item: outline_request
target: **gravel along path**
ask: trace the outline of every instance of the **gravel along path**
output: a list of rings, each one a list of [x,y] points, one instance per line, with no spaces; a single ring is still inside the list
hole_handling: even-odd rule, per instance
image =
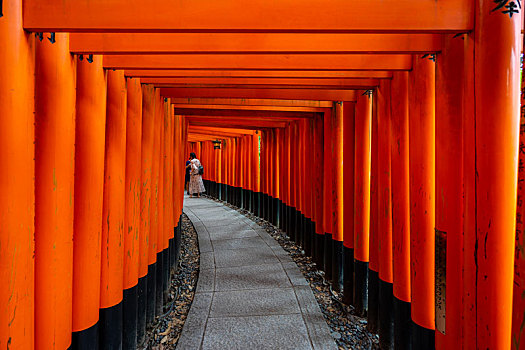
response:
[[[197,234],[190,220],[183,213],[182,224],[182,236],[180,257],[178,266],[170,285],[169,296],[163,308],[163,314],[155,319],[154,323],[148,327],[145,342],[137,348],[144,350],[149,349],[154,350],[175,349],[192,302],[194,297],[196,283],[198,278],[199,266],[199,249],[198,245]]]

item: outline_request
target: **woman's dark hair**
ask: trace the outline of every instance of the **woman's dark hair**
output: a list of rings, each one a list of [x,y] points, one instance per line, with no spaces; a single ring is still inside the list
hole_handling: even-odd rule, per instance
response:
[[[190,158],[193,159],[197,158],[195,153],[193,152],[190,153]]]

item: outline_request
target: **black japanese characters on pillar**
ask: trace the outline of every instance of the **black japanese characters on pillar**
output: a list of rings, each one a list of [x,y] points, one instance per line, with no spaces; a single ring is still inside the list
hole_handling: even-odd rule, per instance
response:
[[[493,0],[496,5],[492,10],[492,12],[497,11],[499,11],[504,14],[508,14],[511,19],[514,14],[519,14],[519,13],[521,9],[521,0]]]

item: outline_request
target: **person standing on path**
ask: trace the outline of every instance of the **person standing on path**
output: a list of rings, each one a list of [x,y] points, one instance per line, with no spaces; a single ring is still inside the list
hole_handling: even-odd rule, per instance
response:
[[[196,158],[196,154],[192,152],[190,155],[191,162],[190,171],[190,177],[189,190],[190,198],[192,198],[193,194],[197,194],[199,198],[201,193],[205,192],[205,189],[202,178],[202,173],[201,169],[203,169],[200,161]]]

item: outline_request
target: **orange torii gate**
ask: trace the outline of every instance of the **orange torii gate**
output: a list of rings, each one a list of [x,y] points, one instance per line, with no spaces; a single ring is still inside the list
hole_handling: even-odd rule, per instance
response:
[[[6,283],[1,290],[0,345],[15,349],[111,346],[130,348],[142,340],[146,324],[160,313],[171,266],[175,266],[182,208],[182,179],[188,148],[197,152],[206,163],[205,179],[212,195],[249,210],[279,226],[322,266],[336,289],[342,287],[345,302],[368,314],[370,329],[379,331],[381,348],[498,348],[523,348],[522,260],[521,197],[516,201],[519,163],[519,56],[522,50],[523,4],[517,0],[330,1],[319,3],[284,0],[277,3],[198,0],[188,4],[160,0],[142,1],[0,0],[0,41],[5,44],[0,54],[0,270]],[[216,137],[223,140],[221,150],[212,149]]]

